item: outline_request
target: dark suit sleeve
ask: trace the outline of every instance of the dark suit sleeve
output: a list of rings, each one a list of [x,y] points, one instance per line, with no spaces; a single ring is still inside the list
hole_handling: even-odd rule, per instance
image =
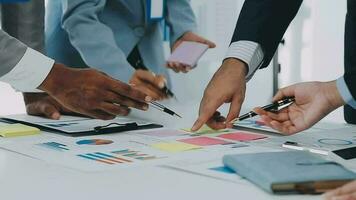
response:
[[[44,31],[45,5],[44,0],[32,0],[28,2],[3,4],[2,7],[2,23],[3,30],[13,37],[16,38],[31,48],[44,53]]]
[[[264,54],[264,58],[261,68],[266,67],[271,60],[288,26],[295,16],[303,0],[246,0],[244,4],[238,20],[232,40],[232,42],[243,40],[253,41],[261,45]]]
[[[345,62],[344,67],[345,65],[345,71],[344,78],[347,85],[354,99],[356,99],[356,1],[353,1],[349,0],[348,3],[348,9],[346,18],[345,33],[345,59],[344,57]]]

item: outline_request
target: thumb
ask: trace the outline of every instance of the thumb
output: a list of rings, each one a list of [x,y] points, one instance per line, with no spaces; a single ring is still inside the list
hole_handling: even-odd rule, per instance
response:
[[[61,115],[58,109],[52,104],[48,103],[38,102],[39,103],[28,104],[26,107],[28,114],[33,115],[44,116],[47,118],[56,120],[60,119]]]
[[[273,100],[274,102],[282,99],[286,97],[291,97],[295,96],[296,85],[293,85],[280,89],[277,93],[273,98]]]

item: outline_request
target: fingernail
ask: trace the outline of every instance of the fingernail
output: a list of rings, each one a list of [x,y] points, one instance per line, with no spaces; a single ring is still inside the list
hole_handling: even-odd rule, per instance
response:
[[[192,128],[191,129],[192,132],[194,132],[198,129],[197,124],[194,124]]]
[[[52,119],[56,119],[56,120],[60,119],[60,114],[58,113],[53,113],[52,115]]]
[[[153,76],[155,76],[157,75],[153,72],[151,72]]]
[[[145,111],[148,110],[148,106],[146,105],[142,107],[144,111],[145,109]]]
[[[153,100],[152,97],[148,96],[146,96],[145,99],[146,102],[151,102]]]
[[[164,82],[160,82],[159,85],[159,86],[161,89],[165,87],[165,86]]]

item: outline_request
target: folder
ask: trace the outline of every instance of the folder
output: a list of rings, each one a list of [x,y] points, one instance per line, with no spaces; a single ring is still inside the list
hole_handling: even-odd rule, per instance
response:
[[[12,123],[19,123],[31,126],[36,127],[44,131],[58,133],[70,136],[81,136],[96,135],[113,133],[117,133],[127,131],[146,129],[157,128],[163,127],[162,125],[131,118],[125,117],[118,117],[112,120],[101,120],[82,117],[66,116],[62,116],[60,120],[53,120],[35,116],[31,116],[24,114],[18,115],[13,115],[2,117],[1,120],[5,122]]]
[[[239,175],[250,181],[266,191],[271,193],[286,194],[294,193],[309,194],[319,194],[341,186],[351,181],[356,178],[356,174],[337,163],[326,160],[314,154],[303,151],[289,151],[285,152],[274,152],[247,154],[229,155],[224,156],[223,161],[224,165],[234,171]]]

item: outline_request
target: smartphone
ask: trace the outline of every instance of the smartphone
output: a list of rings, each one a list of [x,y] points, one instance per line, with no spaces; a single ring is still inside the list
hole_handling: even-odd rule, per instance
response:
[[[208,49],[209,47],[208,45],[196,42],[184,41],[178,46],[170,56],[167,61],[170,62],[178,62],[191,67],[192,68],[196,67],[197,63],[199,60],[204,54]]]

